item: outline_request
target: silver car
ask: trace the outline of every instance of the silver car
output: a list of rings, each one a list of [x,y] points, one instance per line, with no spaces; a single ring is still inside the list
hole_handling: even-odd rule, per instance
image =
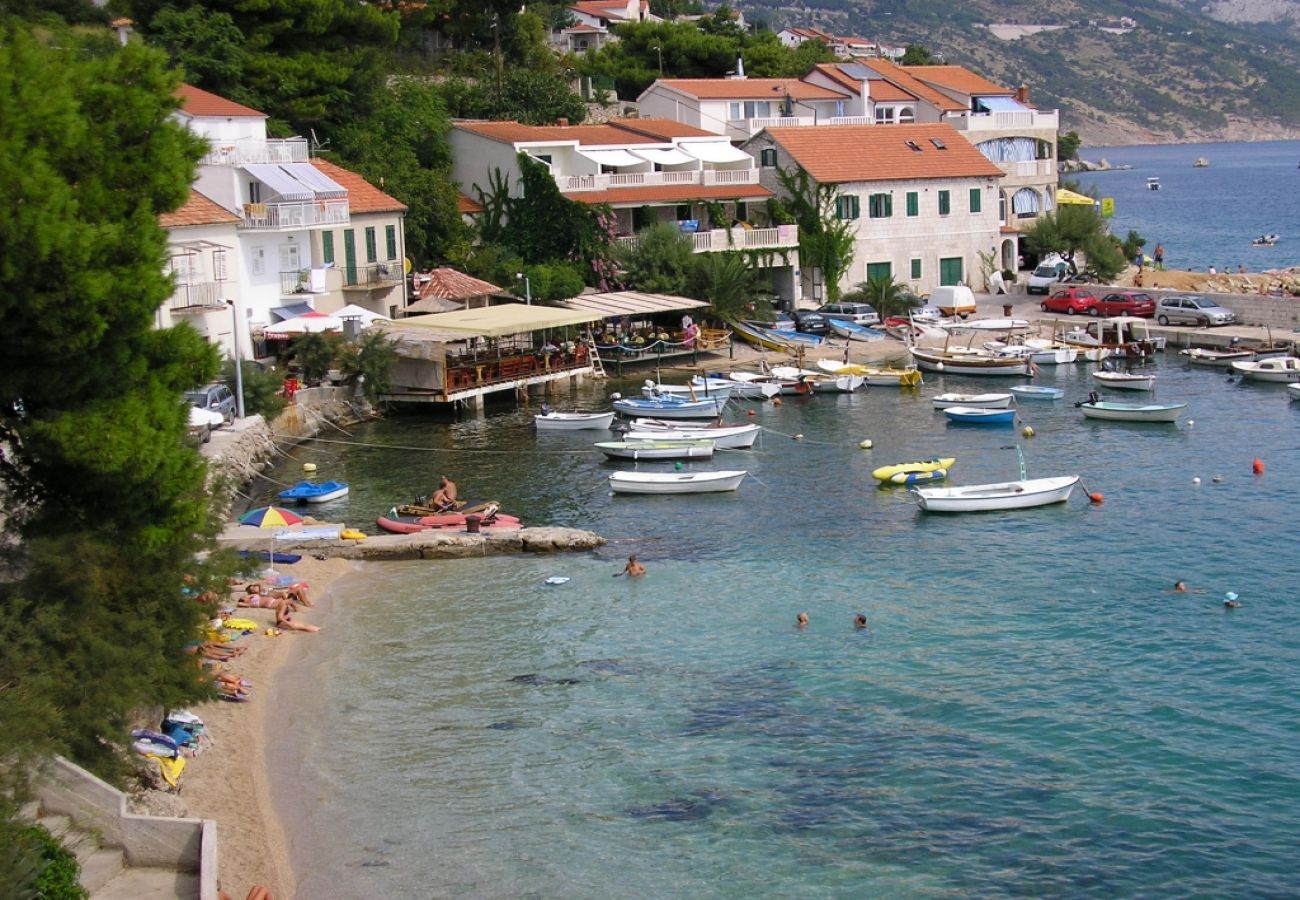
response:
[[[1160,325],[1179,324],[1189,324],[1203,327],[1233,324],[1236,320],[1235,313],[1206,297],[1193,295],[1165,296],[1157,302],[1156,319]]]
[[[837,319],[850,322],[859,325],[868,326],[877,324],[881,321],[878,313],[871,305],[864,303],[844,302],[826,304],[818,308],[817,312],[827,319]]]

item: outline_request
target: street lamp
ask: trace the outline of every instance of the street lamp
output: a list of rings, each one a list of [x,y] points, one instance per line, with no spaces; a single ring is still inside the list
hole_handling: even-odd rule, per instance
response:
[[[658,68],[660,77],[662,77],[664,73],[663,66],[662,49],[660,45],[654,45],[653,49],[657,52],[658,58]]]
[[[242,375],[242,363],[239,339],[239,319],[237,303],[233,300],[227,299],[226,304],[230,306],[232,313],[232,342],[236,387],[236,409],[237,417],[241,419],[245,417],[245,411]]]
[[[517,279],[523,280],[525,287],[526,304],[531,306],[531,286],[529,277],[523,273],[517,273]]]

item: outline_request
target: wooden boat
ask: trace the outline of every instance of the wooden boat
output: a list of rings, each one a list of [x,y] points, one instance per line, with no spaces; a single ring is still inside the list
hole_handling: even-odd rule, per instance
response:
[[[938,326],[953,334],[980,334],[992,332],[1005,333],[1023,333],[1029,330],[1030,324],[1028,320],[1011,318],[991,318],[983,319],[954,320]]]
[[[1108,355],[1132,359],[1150,357],[1157,349],[1164,349],[1165,337],[1153,337],[1150,333],[1148,320],[1140,317],[1122,316],[1103,318],[1065,333],[1060,337],[1061,342],[1086,350],[1103,349],[1109,351]]]
[[[1076,404],[1086,418],[1115,421],[1172,423],[1185,412],[1187,406],[1185,402],[1166,404],[1132,404],[1090,400]]]
[[[777,334],[770,329],[756,323],[739,321],[730,324],[734,334],[745,342],[762,349],[792,352],[796,352],[797,348],[796,343]]]
[[[919,506],[925,512],[974,512],[1029,508],[1067,501],[1071,493],[1080,480],[1080,476],[1074,475],[945,488],[912,489]]]
[[[996,355],[1007,356],[1025,356],[1034,364],[1039,366],[1069,364],[1077,360],[1079,352],[1078,348],[1042,339],[1030,338],[1022,344],[1009,344],[999,341],[991,341],[983,343],[983,347]]]
[[[729,397],[735,385],[731,380],[711,377],[703,378],[696,376],[686,384],[664,384],[648,379],[643,383],[642,392],[643,396],[650,399],[666,396],[692,400],[709,398],[718,399],[725,399]]]
[[[1091,373],[1094,380],[1103,386],[1115,389],[1148,391],[1154,388],[1155,378],[1153,374],[1145,374],[1099,370]]]
[[[1250,361],[1238,361],[1231,363],[1231,368],[1245,379],[1274,382],[1294,382],[1300,380],[1300,357],[1272,357],[1266,359]]]
[[[839,336],[851,341],[867,342],[887,339],[888,335],[885,332],[849,321],[835,318],[827,318],[827,323],[831,330]]]
[[[717,418],[721,413],[726,401],[722,399],[714,398],[702,399],[694,401],[668,397],[653,399],[620,398],[613,401],[612,405],[617,412],[633,417],[686,418]]]
[[[1025,376],[1029,374],[1029,363],[1028,359],[1000,358],[985,354],[973,353],[955,353],[911,347],[910,352],[918,368],[928,371],[944,372],[950,374],[985,376]]]
[[[902,368],[883,366],[885,367],[840,362],[835,360],[822,359],[817,362],[818,367],[831,374],[846,374],[861,375],[868,386],[904,386],[909,387],[918,386],[924,383],[921,372],[913,366]]]
[[[850,374],[833,374],[784,366],[776,366],[771,369],[772,377],[784,384],[794,384],[803,383],[811,385],[813,391],[831,393],[850,393],[864,384],[863,376]]]
[[[628,471],[613,472],[609,477],[609,486],[614,493],[667,494],[701,493],[735,491],[748,472],[741,470],[724,470],[719,471],[687,473],[683,472],[659,473]]]
[[[591,413],[565,413],[552,411],[535,415],[534,420],[535,427],[540,430],[609,430],[615,416],[615,412]]]
[[[1018,400],[1023,399],[1054,401],[1061,398],[1065,392],[1061,389],[1052,387],[1033,385],[1017,385],[1008,389]]]
[[[966,424],[1014,424],[1016,409],[994,409],[958,406],[951,406],[941,410],[950,421]]]
[[[332,480],[318,483],[307,481],[302,481],[289,488],[278,493],[279,498],[283,501],[290,502],[324,503],[347,495],[350,487],[347,483]]]
[[[919,481],[945,478],[949,469],[955,464],[956,458],[936,458],[879,467],[871,473],[872,477],[881,482],[899,484],[913,483]]]
[[[382,529],[391,533],[416,533],[439,530],[463,530],[467,527],[466,514],[455,513],[430,516],[390,515],[377,517],[376,525]],[[518,529],[522,527],[521,521],[516,517],[498,512],[491,516],[482,518],[479,527],[483,529],[492,528],[506,530]]]
[[[689,440],[706,439],[712,441],[717,449],[748,449],[752,447],[761,429],[758,424],[725,427],[685,428],[676,430],[656,429],[641,430],[634,427],[623,435],[624,441]]]
[[[1180,350],[1179,355],[1185,357],[1188,363],[1193,365],[1226,368],[1234,361],[1255,359],[1255,351],[1242,349],[1230,350],[1221,350],[1196,347]]]
[[[1007,409],[1013,404],[1013,395],[1009,393],[993,393],[975,394],[943,393],[932,398],[932,402],[935,408],[942,409],[958,406],[972,408],[995,409]]]
[[[794,330],[784,329],[769,329],[771,333],[789,342],[796,348],[802,345],[806,348],[820,346],[824,341],[824,337]]]
[[[712,458],[716,444],[711,440],[668,440],[652,439],[609,442],[598,442],[593,445],[608,457],[614,459],[650,460],[655,459],[683,459]]]

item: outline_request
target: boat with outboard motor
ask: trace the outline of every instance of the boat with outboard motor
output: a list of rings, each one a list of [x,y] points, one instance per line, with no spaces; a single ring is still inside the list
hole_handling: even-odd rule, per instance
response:
[[[1183,402],[1163,404],[1135,404],[1101,401],[1093,392],[1086,401],[1080,401],[1075,404],[1086,418],[1111,421],[1173,423],[1186,411],[1187,404]]]
[[[1248,361],[1236,361],[1231,363],[1231,368],[1244,379],[1262,381],[1285,383],[1300,381],[1300,358],[1287,356]]]

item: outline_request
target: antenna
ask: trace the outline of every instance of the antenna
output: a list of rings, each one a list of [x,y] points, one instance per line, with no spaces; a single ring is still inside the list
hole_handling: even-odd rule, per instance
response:
[[[328,138],[323,142],[318,139],[316,134],[314,128],[309,128],[309,131],[311,139],[311,149],[315,152],[320,152],[326,149],[330,142]]]

